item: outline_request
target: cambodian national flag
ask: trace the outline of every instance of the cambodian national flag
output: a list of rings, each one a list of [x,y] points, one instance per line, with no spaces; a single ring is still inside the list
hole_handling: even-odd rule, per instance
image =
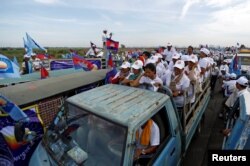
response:
[[[94,65],[93,64],[82,57],[78,55],[74,54],[73,54],[72,58],[75,69],[82,69],[86,71],[89,71],[93,69],[94,67]]]
[[[240,67],[239,60],[237,54],[233,57],[233,58],[229,66],[229,71],[230,73],[234,73],[238,75],[240,74]]]
[[[7,78],[20,78],[19,67],[13,62],[8,58],[5,56],[0,54],[0,79]]]
[[[107,39],[106,44],[107,49],[111,50],[118,51],[119,43],[119,42],[109,39]]]
[[[117,74],[117,70],[114,66],[111,71],[110,69],[109,73],[108,71],[105,77],[105,84],[109,84],[112,83],[112,78]]]

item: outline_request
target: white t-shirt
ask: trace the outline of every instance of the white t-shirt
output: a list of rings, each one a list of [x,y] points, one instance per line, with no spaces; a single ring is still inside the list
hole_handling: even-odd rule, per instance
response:
[[[107,34],[103,33],[102,37],[102,41],[105,42],[106,42],[107,37],[108,39]]]
[[[176,85],[176,90],[180,90],[182,91],[187,89],[187,87],[188,89],[190,85],[190,81],[188,77],[184,74],[183,74],[182,78],[180,80]],[[175,103],[177,107],[183,107],[184,105],[184,96],[182,93],[182,95],[174,97],[173,98]]]
[[[159,78],[163,78],[162,77],[166,69],[165,68],[164,66],[161,62],[157,64],[156,67],[156,73]]]
[[[147,89],[153,91],[157,91],[158,89],[159,88],[153,85],[156,83],[161,83],[159,84],[163,85],[163,83],[161,79],[156,75],[155,79],[153,79],[153,80],[148,77],[144,76],[141,77],[139,81],[139,82],[141,85],[143,84],[147,84],[142,86],[141,87],[142,88]]]
[[[174,47],[171,47],[170,51],[167,50],[169,49],[165,49],[163,53],[164,56],[166,57],[165,60],[170,61],[172,60],[172,56],[176,51]]]
[[[160,144],[160,133],[159,128],[155,122],[153,120],[153,123],[151,127],[150,141],[150,145],[152,146],[156,146]],[[139,140],[141,139],[141,135],[143,130],[142,129],[141,127],[139,130]],[[142,146],[141,144],[140,146]]]
[[[171,78],[172,72],[173,71],[170,71],[169,69],[167,70],[163,73],[163,77],[161,78],[163,82],[163,84],[169,87],[170,85]]]
[[[236,87],[236,80],[230,80],[228,81],[223,81],[223,85],[222,86],[224,89],[224,95],[228,97],[229,96],[232,94]]]
[[[220,77],[222,75],[221,71],[224,70],[225,70],[226,73],[229,73],[229,69],[228,65],[221,65],[220,68]]]
[[[192,79],[189,81],[195,80],[195,85],[194,84],[192,84],[192,88],[190,88],[188,92],[189,96],[193,96],[190,101],[191,103],[195,102],[195,96],[194,92],[195,90],[195,86],[197,84],[198,84],[200,80],[199,81],[200,77],[199,79],[200,72],[197,67],[194,69],[194,73],[193,75],[188,77],[188,78]],[[189,75],[190,71],[188,66],[187,65],[184,69],[184,71],[186,71]]]

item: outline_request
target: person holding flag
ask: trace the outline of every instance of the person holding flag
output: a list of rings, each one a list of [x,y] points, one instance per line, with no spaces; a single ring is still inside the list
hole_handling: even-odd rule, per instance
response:
[[[26,53],[24,56],[24,59],[22,65],[22,75],[28,74],[32,73],[32,64],[30,60],[30,55],[29,57]]]

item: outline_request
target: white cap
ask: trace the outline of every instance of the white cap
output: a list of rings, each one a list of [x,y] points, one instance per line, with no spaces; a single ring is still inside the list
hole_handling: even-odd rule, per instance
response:
[[[140,60],[136,60],[132,66],[132,68],[137,69],[141,69],[143,66],[143,62]]]
[[[131,66],[129,62],[126,61],[122,63],[121,68],[130,68]]]
[[[181,60],[185,61],[189,61],[189,55],[182,55],[181,58]]]
[[[198,59],[196,55],[193,54],[189,56],[189,61],[193,62],[194,63],[198,62]]]
[[[26,54],[25,53],[24,58],[30,58],[30,56]]]
[[[207,55],[211,54],[210,53],[210,51],[209,50],[205,48],[201,48],[200,52],[202,52]]]
[[[167,46],[171,46],[173,45],[169,42],[168,44],[167,42]]]
[[[33,53],[32,51],[31,56],[36,56],[36,53]]]
[[[157,56],[159,58],[163,58],[162,54],[158,53],[156,53],[155,56]]]
[[[199,60],[199,63],[200,67],[205,68],[207,68],[208,64],[208,61],[204,58],[203,58]]]
[[[231,73],[230,76],[231,79],[236,79],[237,77],[238,76],[234,73]]]
[[[180,57],[181,56],[177,53],[173,53],[175,54],[172,56],[172,59],[179,59]]]
[[[180,60],[176,61],[176,62],[174,66],[175,67],[180,68],[178,69],[183,69],[185,66],[185,64],[183,60]]]
[[[150,56],[152,57],[148,59],[146,63],[147,64],[151,63],[155,64],[158,60],[159,59],[158,56]]]
[[[236,82],[241,85],[246,86],[248,85],[248,80],[245,76],[241,76]]]

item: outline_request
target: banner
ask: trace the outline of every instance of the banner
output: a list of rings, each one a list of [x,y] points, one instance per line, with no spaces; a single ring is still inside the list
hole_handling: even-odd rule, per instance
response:
[[[7,78],[20,78],[19,67],[14,63],[7,57],[1,54],[0,55],[0,79]]]
[[[50,70],[58,70],[62,69],[73,68],[74,66],[72,59],[59,59],[57,60],[52,60],[50,63]],[[95,59],[86,59],[93,64],[94,64],[99,68],[97,69],[101,69],[101,60],[99,59],[93,60]]]
[[[44,130],[42,121],[38,114],[38,105],[34,105],[23,109],[24,113],[30,118],[30,122],[24,122],[25,129],[26,128],[27,128],[31,131],[35,131],[37,136],[36,137],[32,142],[24,142],[18,143],[15,138],[14,133],[14,126],[16,122],[9,116],[8,115],[0,114],[0,152],[6,152],[0,155],[0,163],[4,162],[11,163],[15,163],[13,164],[17,166],[24,165],[28,165],[31,157],[42,137],[44,133]]]

